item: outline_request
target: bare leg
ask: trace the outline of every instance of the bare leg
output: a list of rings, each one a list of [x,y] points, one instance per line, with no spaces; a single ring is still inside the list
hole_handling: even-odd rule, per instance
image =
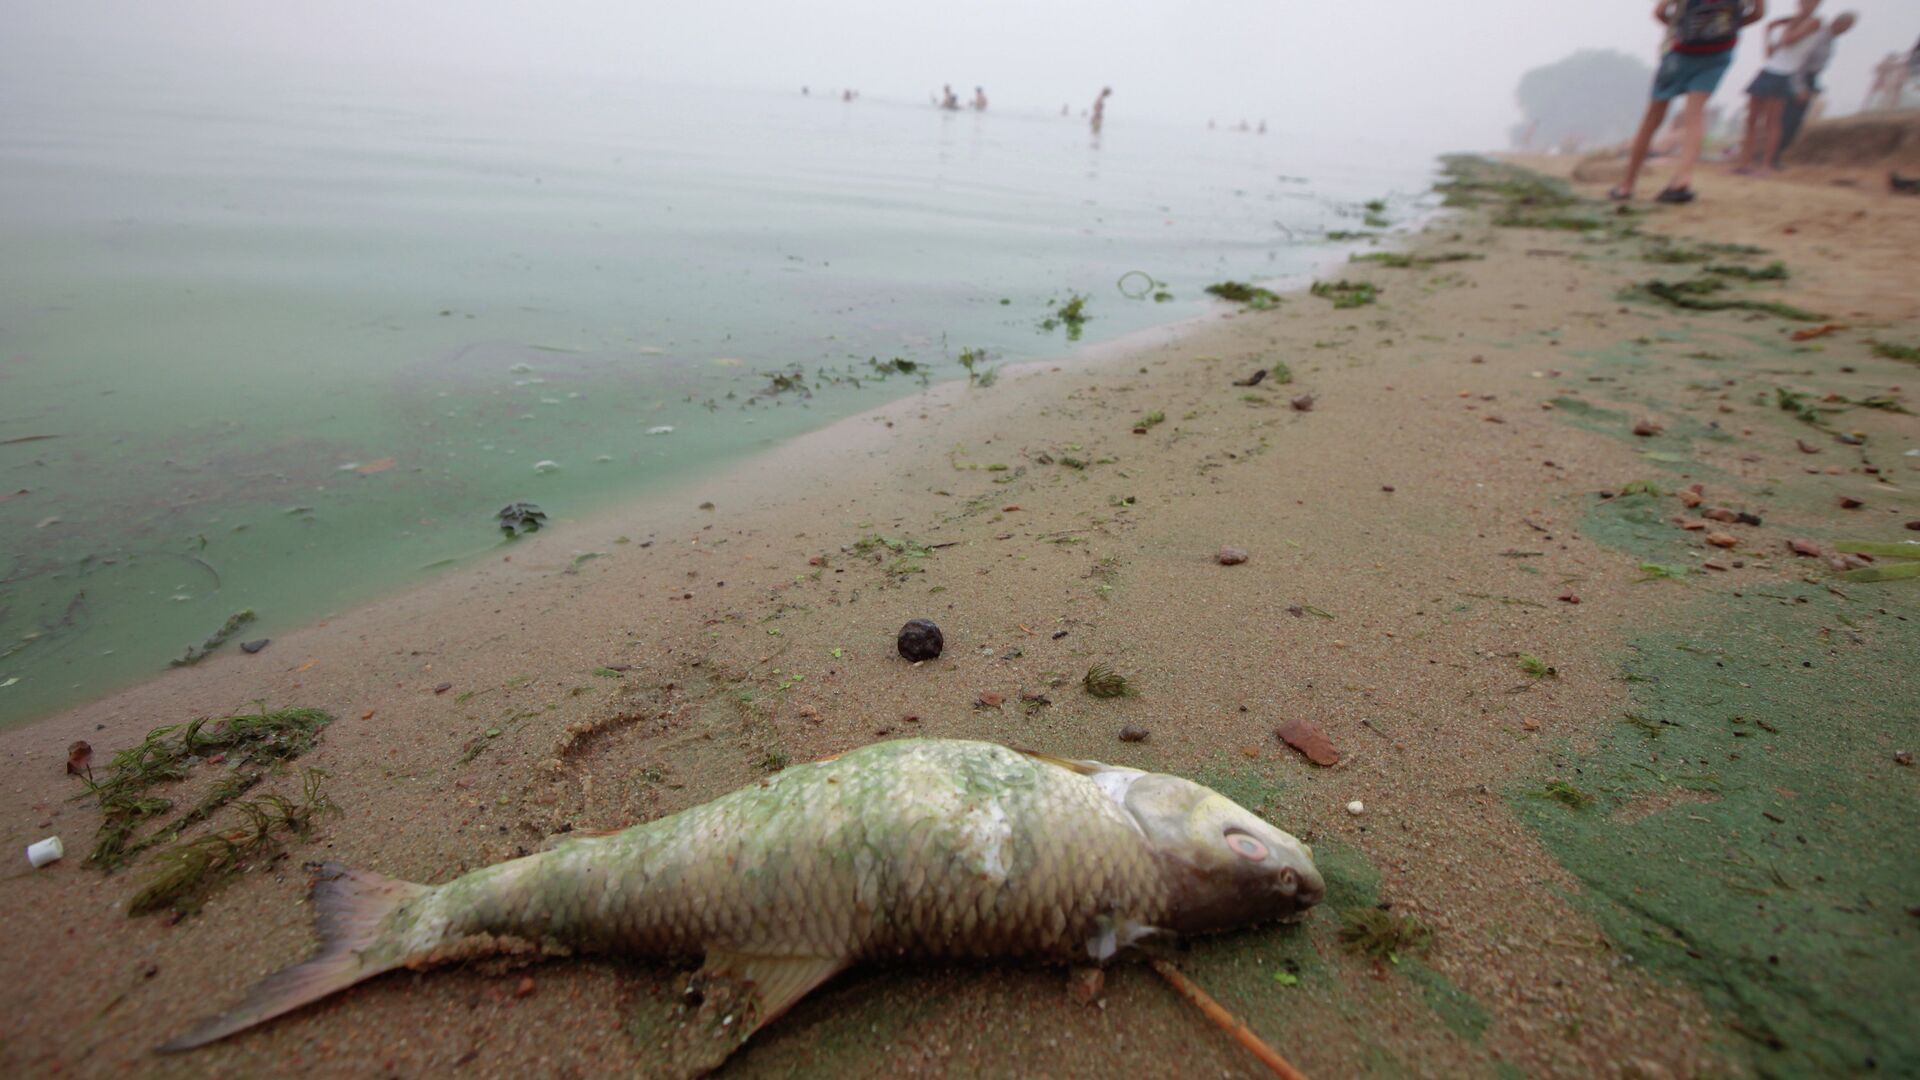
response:
[[[1628,168],[1621,185],[1616,190],[1631,195],[1649,152],[1651,143],[1666,118],[1669,106],[1668,100],[1653,100],[1649,104],[1632,144]]]
[[[1783,132],[1783,119],[1785,100],[1781,98],[1768,99],[1768,115],[1766,119],[1765,139],[1762,152],[1756,160],[1756,166],[1773,171],[1772,163],[1779,150]]]
[[[1740,149],[1740,168],[1745,169],[1757,143],[1757,128],[1762,107],[1761,99],[1750,96],[1745,129]]]
[[[1702,150],[1705,132],[1705,108],[1710,94],[1699,92],[1690,92],[1685,95],[1681,120],[1681,140],[1678,165],[1667,186],[1676,189],[1689,188]]]

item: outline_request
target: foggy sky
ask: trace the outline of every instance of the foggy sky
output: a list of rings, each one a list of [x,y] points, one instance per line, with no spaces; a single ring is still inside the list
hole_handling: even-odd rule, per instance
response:
[[[136,76],[207,83],[225,72],[322,86],[379,73],[503,84],[607,79],[820,92],[855,86],[869,97],[919,101],[944,81],[965,93],[983,83],[996,108],[1037,111],[1085,107],[1103,83],[1115,86],[1110,124],[1132,114],[1185,123],[1266,119],[1280,132],[1369,138],[1420,150],[1501,148],[1518,114],[1512,91],[1522,72],[1587,47],[1615,48],[1654,62],[1660,35],[1647,0],[965,0],[696,1],[670,4],[641,0],[343,0],[292,6],[245,0],[0,0],[0,91],[8,98]],[[1862,24],[1841,41],[1827,78],[1830,113],[1856,110],[1882,55],[1909,49],[1920,34],[1920,4],[1910,0],[1856,0],[1824,5],[1823,14],[1857,10]],[[1731,106],[1759,63],[1758,33],[1750,30],[1715,102]],[[1773,0],[1770,19],[1789,5]]]

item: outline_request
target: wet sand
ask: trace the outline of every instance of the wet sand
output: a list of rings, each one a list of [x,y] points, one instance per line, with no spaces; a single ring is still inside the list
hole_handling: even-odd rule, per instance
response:
[[[1227,310],[1188,333],[1095,358],[1005,371],[991,387],[950,384],[805,437],[728,474],[605,517],[555,523],[496,560],[278,638],[260,655],[226,655],[24,729],[0,732],[0,819],[14,848],[57,832],[68,860],[0,877],[0,906],[16,944],[0,967],[0,1069],[22,1075],[597,1075],[644,1070],[675,987],[673,969],[601,958],[387,976],[220,1046],[163,1059],[147,1050],[311,948],[304,862],[327,859],[428,883],[528,850],[564,829],[612,829],[692,806],[793,762],[905,735],[978,738],[1192,776],[1220,787],[1318,846],[1334,891],[1304,924],[1197,943],[1180,963],[1309,1075],[1685,1075],[1728,1066],[1725,1023],[1688,984],[1655,977],[1606,936],[1579,899],[1580,884],[1514,811],[1515,792],[1554,779],[1557,759],[1612,735],[1629,692],[1619,662],[1633,636],[1683,620],[1699,596],[1800,579],[1819,567],[1783,553],[1784,540],[1835,515],[1827,491],[1868,490],[1878,538],[1917,516],[1911,416],[1850,412],[1885,471],[1807,474],[1791,415],[1711,387],[1726,367],[1686,355],[1801,325],[1622,303],[1621,285],[1672,269],[1637,261],[1641,242],[1491,225],[1468,209],[1411,237],[1411,250],[1484,256],[1409,270],[1356,263],[1344,276],[1378,283],[1379,303],[1349,310],[1297,293],[1269,312]],[[1135,964],[1111,972],[1101,1004],[1080,1004],[1059,971],[940,967],[853,972],[818,991],[729,1062],[727,1075],[1255,1075],[1256,1064]],[[62,770],[69,741],[86,738],[104,758],[160,725],[252,706],[323,708],[337,717],[310,755],[339,811],[180,921],[123,914],[148,866],[104,878],[82,860],[99,817]],[[1912,366],[1871,356],[1867,338],[1920,344],[1920,213],[1876,189],[1713,177],[1695,206],[1650,214],[1642,231],[1763,245],[1795,273],[1774,295],[1849,324],[1803,363],[1854,368],[1834,385],[1856,398],[1920,376]],[[1620,403],[1621,387],[1592,379],[1593,357],[1635,347],[1653,355],[1682,415],[1737,435],[1693,450],[1729,473],[1814,492],[1741,535],[1742,567],[1649,589],[1634,556],[1582,532],[1596,494],[1648,473],[1644,441],[1575,424],[1558,398]],[[1354,957],[1336,939],[1341,910],[1381,902],[1432,927],[1432,948],[1399,966]],[[1318,769],[1274,737],[1277,723],[1299,715],[1324,725],[1344,759]],[[941,624],[946,655],[913,667],[894,654],[894,631],[915,616]],[[1098,701],[1078,685],[1094,663],[1125,673],[1138,695]],[[1874,600],[1913,615],[1913,588],[1895,582]],[[1293,382],[1234,383],[1282,361]],[[1242,566],[1214,561],[1223,544],[1249,552]],[[1553,676],[1528,676],[1521,656],[1542,657]],[[294,791],[292,772],[260,790]]]

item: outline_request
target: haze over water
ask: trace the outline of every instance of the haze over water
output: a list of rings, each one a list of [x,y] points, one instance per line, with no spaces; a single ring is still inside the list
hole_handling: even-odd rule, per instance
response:
[[[1359,202],[1387,196],[1399,221],[1431,164],[1421,155],[1264,136],[1131,120],[1122,90],[1097,141],[1079,116],[943,113],[925,104],[575,82],[512,92],[402,84],[212,96],[156,86],[143,93],[20,91],[0,119],[0,462],[0,722],[26,719],[157,673],[243,608],[259,616],[235,640],[272,635],[503,544],[492,514],[511,500],[536,501],[562,531],[570,520],[921,387],[911,376],[877,379],[868,358],[904,357],[950,380],[961,348],[985,348],[995,364],[1067,353],[1064,332],[1039,329],[1050,302],[1087,294],[1086,343],[1209,311],[1207,282],[1285,278],[1341,254],[1323,232],[1361,228]],[[799,365],[809,390],[769,395],[769,373]],[[1166,285],[1172,301],[1146,299],[1145,281],[1135,269]]]

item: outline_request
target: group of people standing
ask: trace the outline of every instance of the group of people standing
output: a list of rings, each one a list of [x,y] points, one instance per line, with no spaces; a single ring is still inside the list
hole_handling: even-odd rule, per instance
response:
[[[1624,180],[1608,194],[1616,201],[1630,200],[1650,148],[1675,99],[1683,99],[1677,168],[1657,199],[1670,204],[1693,201],[1692,181],[1705,137],[1706,104],[1731,65],[1740,30],[1766,19],[1766,0],[1660,0],[1653,15],[1667,30],[1667,44],[1653,84],[1651,100],[1634,139]],[[1827,21],[1817,14],[1822,0],[1796,0],[1796,12],[1768,23],[1762,35],[1767,55],[1761,71],[1747,87],[1749,102],[1746,128],[1735,171],[1750,176],[1779,168],[1779,156],[1794,137],[1814,96],[1819,92],[1818,76],[1831,59],[1835,38],[1851,29],[1858,19],[1849,11]]]
[[[1082,115],[1090,118],[1091,127],[1097,133],[1103,127],[1105,102],[1113,92],[1111,87],[1103,87],[1091,106],[1090,110],[1084,110]],[[938,94],[932,95],[932,100],[938,108],[949,111],[959,111],[963,105],[950,84],[945,84]],[[965,107],[973,111],[985,112],[989,105],[983,87],[976,86],[974,95]],[[1068,116],[1070,112],[1069,106],[1062,104],[1060,116]],[[1261,126],[1264,132],[1264,120]]]
[[[951,111],[957,111],[962,107],[961,103],[950,84],[943,86],[941,93],[936,96],[936,103],[940,108]],[[965,106],[974,111],[985,112],[988,107],[988,100],[982,87],[976,85],[974,97]]]

